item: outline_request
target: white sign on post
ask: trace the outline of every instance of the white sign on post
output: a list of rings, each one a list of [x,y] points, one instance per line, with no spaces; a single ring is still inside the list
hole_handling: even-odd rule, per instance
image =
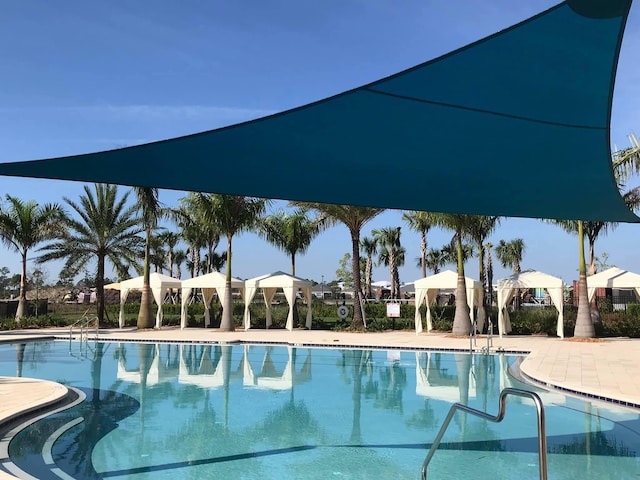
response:
[[[390,303],[386,305],[387,309],[387,317],[392,318],[399,318],[400,316],[400,304],[396,303]]]

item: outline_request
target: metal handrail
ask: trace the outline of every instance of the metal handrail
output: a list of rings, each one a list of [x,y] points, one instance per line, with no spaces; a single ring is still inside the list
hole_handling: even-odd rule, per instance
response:
[[[90,325],[95,321],[95,336],[96,340],[98,339],[99,327],[99,320],[97,316],[87,317],[88,309],[79,320],[70,325],[69,330],[69,339],[70,345],[73,338],[73,328],[79,326],[80,330],[80,342],[84,341],[88,341],[89,329]]]
[[[474,409],[465,405],[458,403],[452,405],[447,416],[431,446],[423,463],[421,480],[427,480],[427,468],[445,433],[456,411],[459,410],[472,414],[493,422],[498,423],[503,420],[506,410],[506,397],[512,395],[531,398],[535,405],[537,411],[538,427],[538,437],[540,480],[547,480],[547,456],[546,433],[544,407],[541,399],[536,393],[525,390],[508,387],[501,391],[499,398],[499,412],[494,416],[482,411]]]

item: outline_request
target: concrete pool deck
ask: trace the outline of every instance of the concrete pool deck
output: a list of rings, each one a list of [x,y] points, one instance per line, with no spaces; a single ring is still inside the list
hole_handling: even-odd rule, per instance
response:
[[[585,342],[539,336],[507,336],[500,338],[495,336],[491,352],[501,349],[507,352],[528,353],[520,368],[522,373],[536,382],[563,390],[569,394],[580,394],[634,408],[640,409],[640,339],[616,338]],[[157,330],[138,330],[134,328],[99,330],[98,339],[105,341],[185,342],[226,343],[274,343],[308,347],[313,346],[396,349],[425,349],[469,351],[470,343],[469,338],[455,338],[443,333],[426,333],[418,335],[409,331],[395,331],[375,333],[356,333],[315,330],[258,330],[224,332],[214,329],[164,327]],[[67,394],[67,388],[53,382],[23,378],[0,377],[0,422],[59,400]],[[42,339],[69,339],[69,328],[0,332],[0,342],[17,343]],[[476,341],[476,353],[487,345],[487,337],[479,336]],[[96,338],[94,331],[89,337],[91,342]]]

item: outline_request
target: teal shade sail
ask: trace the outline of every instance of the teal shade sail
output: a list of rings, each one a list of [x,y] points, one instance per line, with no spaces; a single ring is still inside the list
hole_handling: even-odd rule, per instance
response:
[[[630,0],[575,0],[564,2],[512,27],[453,52],[394,75],[317,102],[260,119],[192,135],[127,148],[75,156],[0,164],[1,175],[84,181],[265,197],[269,198],[441,212],[544,218],[639,222],[620,197],[612,170],[609,126],[616,67]]]

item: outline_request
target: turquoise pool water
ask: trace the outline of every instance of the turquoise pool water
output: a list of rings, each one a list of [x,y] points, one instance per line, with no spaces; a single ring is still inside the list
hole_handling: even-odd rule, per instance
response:
[[[257,345],[228,345],[101,343],[84,344],[55,341],[0,346],[0,375],[50,379],[78,389],[86,398],[77,405],[41,419],[16,434],[9,444],[10,459],[20,469],[38,479],[301,479],[417,479],[428,448],[454,401],[495,414],[500,390],[508,386],[537,390],[546,408],[550,479],[615,479],[640,477],[640,412],[544,391],[518,382],[508,372],[519,360],[518,356],[384,350],[348,350]],[[498,425],[461,413],[456,415],[429,469],[429,478],[539,479],[535,409],[529,399],[509,398],[506,419]]]

